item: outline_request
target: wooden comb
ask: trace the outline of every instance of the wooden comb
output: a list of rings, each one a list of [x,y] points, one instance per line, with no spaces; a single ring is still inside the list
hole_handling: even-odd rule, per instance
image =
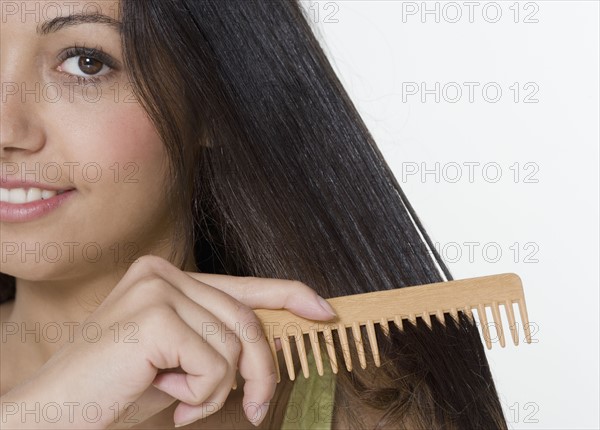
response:
[[[319,375],[323,376],[323,366],[317,333],[323,333],[332,372],[337,373],[338,367],[334,346],[332,332],[337,330],[342,348],[344,361],[348,372],[353,370],[346,328],[351,328],[361,367],[366,369],[366,359],[360,326],[366,326],[368,339],[376,366],[381,366],[374,325],[379,324],[384,334],[388,334],[390,320],[402,331],[404,319],[416,325],[418,316],[431,328],[431,315],[445,326],[444,314],[448,312],[457,323],[459,310],[473,320],[472,309],[476,309],[487,348],[491,350],[492,342],[485,308],[490,306],[500,345],[505,346],[504,332],[500,315],[500,305],[504,306],[514,344],[518,345],[519,337],[512,303],[517,303],[527,343],[531,343],[531,335],[521,279],[514,272],[494,275],[422,285],[331,298],[327,300],[337,314],[337,318],[327,322],[314,321],[300,317],[286,310],[255,309],[255,313],[260,320],[277,368],[277,383],[281,380],[275,342],[275,338],[280,340],[289,377],[293,381],[295,377],[290,338],[294,337],[304,376],[309,378],[309,369],[304,335],[308,333]]]

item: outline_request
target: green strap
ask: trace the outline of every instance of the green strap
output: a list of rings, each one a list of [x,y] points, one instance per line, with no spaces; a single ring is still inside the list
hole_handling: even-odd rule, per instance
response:
[[[301,371],[300,371],[295,380],[287,407],[281,430],[330,430],[331,426],[334,402],[335,384],[335,376],[332,371],[328,362],[324,364],[324,376],[319,376],[317,372],[314,357],[311,351],[307,354],[310,372],[310,376],[307,380]]]

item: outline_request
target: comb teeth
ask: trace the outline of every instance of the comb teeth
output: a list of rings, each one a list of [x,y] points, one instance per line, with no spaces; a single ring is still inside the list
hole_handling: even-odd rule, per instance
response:
[[[361,326],[366,326],[367,337],[375,365],[379,367],[381,362],[374,324],[378,324],[385,336],[390,334],[390,321],[401,331],[405,329],[405,320],[416,326],[418,317],[431,329],[432,317],[445,327],[446,313],[458,323],[460,310],[473,321],[472,309],[476,309],[486,347],[490,349],[495,342],[490,333],[490,324],[496,328],[497,340],[503,348],[505,341],[500,310],[500,304],[505,310],[513,343],[518,346],[519,334],[512,304],[517,303],[527,343],[531,343],[531,335],[521,280],[516,274],[507,273],[495,275],[345,296],[327,299],[338,315],[334,321],[325,323],[305,319],[285,310],[274,310],[258,309],[254,311],[261,322],[277,368],[277,382],[281,380],[274,339],[280,338],[287,371],[291,380],[296,379],[290,338],[294,338],[304,377],[309,377],[308,361],[304,335],[308,334],[318,373],[321,377],[324,372],[318,333],[322,333],[332,373],[338,373],[338,364],[333,341],[333,331],[337,332],[342,349],[344,364],[348,371],[352,371],[353,367],[349,340],[345,329],[350,328],[361,368],[366,368],[367,363]],[[491,309],[493,323],[488,323],[486,312],[487,307]]]

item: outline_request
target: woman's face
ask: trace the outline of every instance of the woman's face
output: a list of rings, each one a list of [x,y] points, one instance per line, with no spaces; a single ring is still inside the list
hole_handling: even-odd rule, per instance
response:
[[[1,198],[0,213],[1,271],[21,279],[36,280],[58,280],[85,276],[105,270],[116,263],[129,263],[136,256],[151,252],[157,254],[157,244],[168,244],[169,206],[166,202],[167,170],[167,155],[160,138],[140,105],[134,98],[124,70],[118,22],[119,1],[56,2],[52,1],[3,2],[0,55],[2,94],[0,177]]]

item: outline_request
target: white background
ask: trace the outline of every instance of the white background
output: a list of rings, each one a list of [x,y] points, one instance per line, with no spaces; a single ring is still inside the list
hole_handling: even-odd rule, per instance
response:
[[[341,1],[312,1],[304,1],[316,32],[334,66],[402,186],[456,279],[506,272],[518,273],[523,281],[530,320],[535,328],[533,344],[520,343],[516,348],[508,338],[505,349],[495,343],[488,357],[510,429],[599,429],[598,256],[599,5],[597,1],[475,2],[470,13],[467,2]],[[420,93],[410,94],[423,83],[430,92],[423,101]],[[439,178],[433,172],[421,177],[424,168],[434,172],[439,162]],[[434,12],[423,15],[424,8]]]

